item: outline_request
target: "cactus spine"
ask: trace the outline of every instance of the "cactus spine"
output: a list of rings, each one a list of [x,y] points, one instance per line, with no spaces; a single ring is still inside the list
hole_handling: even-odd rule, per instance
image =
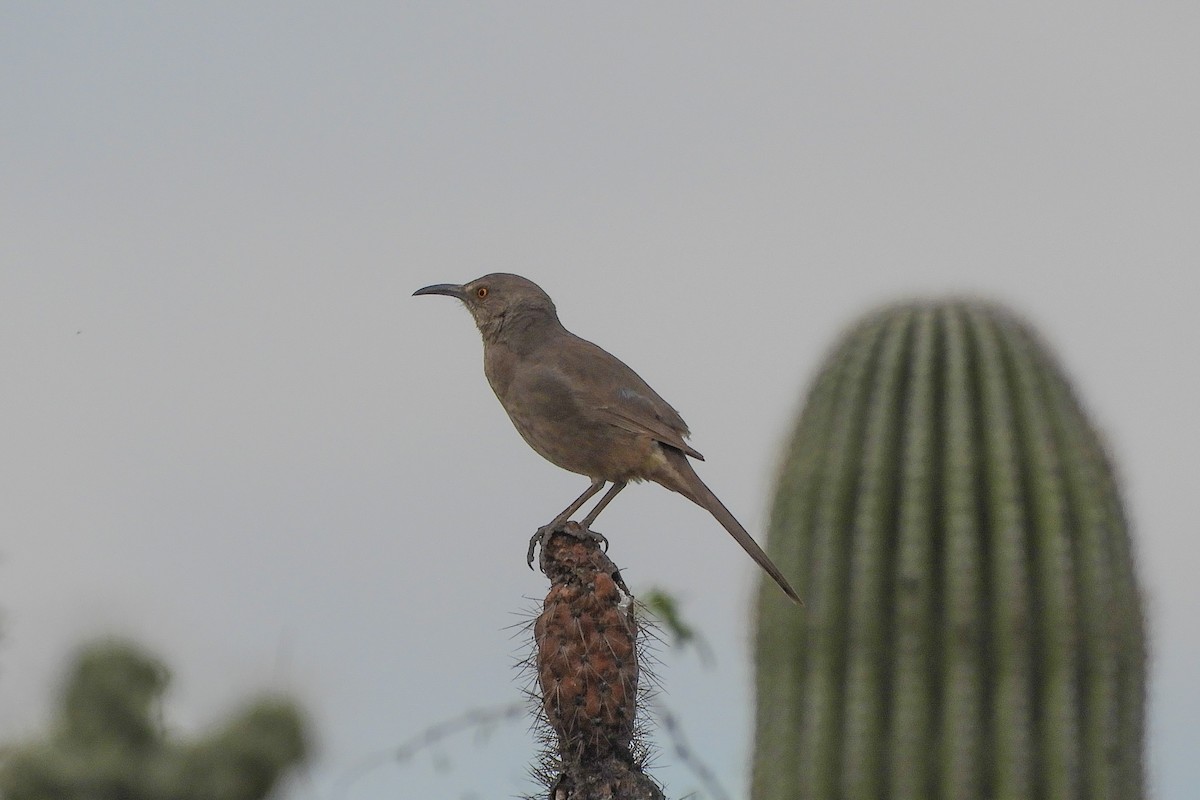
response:
[[[782,604],[766,586],[758,605],[756,756],[752,795],[757,800],[1071,798],[1126,800],[1143,797],[1144,626],[1130,543],[1112,472],[1100,443],[1058,367],[1028,327],[997,307],[966,302],[894,306],[869,317],[850,332],[830,358],[810,393],[784,461],[773,510],[768,550],[781,568],[807,588],[807,614]]]

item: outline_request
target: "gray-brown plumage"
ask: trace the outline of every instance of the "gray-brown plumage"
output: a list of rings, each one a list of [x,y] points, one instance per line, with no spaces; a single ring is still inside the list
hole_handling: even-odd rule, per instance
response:
[[[690,432],[682,417],[627,365],[591,342],[576,337],[561,325],[552,299],[534,283],[518,275],[499,273],[485,276],[464,285],[441,284],[420,288],[414,295],[440,294],[460,299],[472,314],[483,338],[485,375],[519,433],[534,450],[559,467],[591,478],[592,483],[582,495],[537,534],[536,539],[563,526],[578,509],[609,482],[612,487],[580,523],[585,530],[629,481],[650,480],[681,494],[710,512],[746,551],[795,602],[803,602],[751,536],[695,473],[687,457],[703,460],[703,456],[684,441]]]

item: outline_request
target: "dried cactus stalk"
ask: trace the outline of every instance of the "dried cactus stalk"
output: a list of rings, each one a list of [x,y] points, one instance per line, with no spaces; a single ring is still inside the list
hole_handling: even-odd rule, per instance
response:
[[[552,584],[533,627],[535,642],[534,666],[544,719],[553,731],[554,747],[540,771],[549,785],[551,800],[606,800],[610,798],[656,800],[663,797],[660,787],[644,772],[645,748],[639,737],[637,714],[641,673],[638,644],[639,629],[633,605],[615,566],[592,539],[558,533],[543,543],[541,565]]]

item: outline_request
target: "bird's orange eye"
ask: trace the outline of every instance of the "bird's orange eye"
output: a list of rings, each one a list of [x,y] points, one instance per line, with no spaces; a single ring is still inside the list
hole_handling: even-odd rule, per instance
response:
[[[489,292],[488,287],[480,287],[475,291],[476,295],[480,300],[484,299],[488,296]]]

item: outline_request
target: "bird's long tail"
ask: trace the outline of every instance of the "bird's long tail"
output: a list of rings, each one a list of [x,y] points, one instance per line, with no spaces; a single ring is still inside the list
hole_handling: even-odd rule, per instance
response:
[[[668,467],[652,478],[656,482],[683,495],[712,514],[754,561],[776,582],[789,598],[803,607],[804,603],[779,569],[740,523],[699,477],[683,453],[664,444],[661,449],[666,458]]]

